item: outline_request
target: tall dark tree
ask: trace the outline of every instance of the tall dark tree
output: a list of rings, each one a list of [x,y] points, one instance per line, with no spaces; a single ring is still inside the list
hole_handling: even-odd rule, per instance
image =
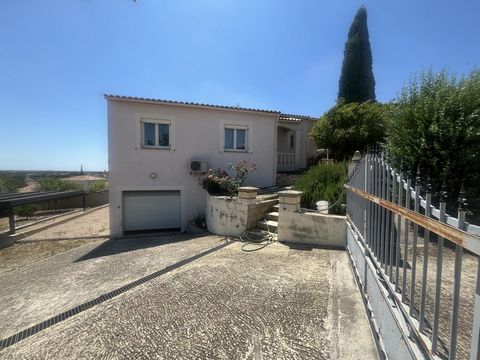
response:
[[[363,102],[368,100],[375,101],[375,81],[372,68],[372,54],[370,45],[368,28],[367,23],[367,13],[366,9],[363,5],[357,12],[349,30],[348,38],[345,44],[344,55],[340,80],[338,98],[343,98],[346,103],[357,102]]]

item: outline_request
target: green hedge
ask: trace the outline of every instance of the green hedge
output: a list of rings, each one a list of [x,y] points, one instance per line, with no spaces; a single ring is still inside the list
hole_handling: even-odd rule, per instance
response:
[[[302,200],[302,207],[316,209],[316,202],[320,200],[327,200],[331,205],[341,197],[341,199],[330,211],[330,213],[337,214],[343,214],[341,204],[346,203],[346,196],[343,187],[347,180],[348,163],[345,161],[332,164],[319,165],[311,167],[302,177],[297,180],[294,186],[295,190],[303,191]]]
[[[420,167],[422,177],[430,176],[434,190],[439,190],[445,178],[450,199],[454,203],[463,181],[469,198],[480,196],[480,118],[480,70],[475,70],[460,79],[444,70],[438,73],[431,71],[423,72],[411,79],[391,108],[390,115],[387,124],[387,146],[391,161],[397,166],[415,173],[416,168]]]

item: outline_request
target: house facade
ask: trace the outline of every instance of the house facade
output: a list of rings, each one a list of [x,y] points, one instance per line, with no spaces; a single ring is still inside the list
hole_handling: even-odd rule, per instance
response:
[[[188,221],[205,212],[206,192],[199,186],[202,173],[209,168],[227,168],[229,163],[245,162],[256,165],[257,170],[249,175],[246,186],[266,187],[275,185],[278,159],[277,150],[278,125],[284,122],[297,138],[293,140],[295,149],[302,149],[299,138],[302,130],[301,121],[280,120],[282,113],[275,111],[177,102],[152,99],[105,95],[108,103],[108,123],[110,227],[112,237],[120,237],[128,232],[171,229],[185,231]],[[300,155],[296,155],[300,164]]]

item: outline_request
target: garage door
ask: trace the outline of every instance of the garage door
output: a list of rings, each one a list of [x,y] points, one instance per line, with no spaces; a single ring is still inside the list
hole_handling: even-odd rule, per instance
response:
[[[180,229],[181,225],[181,212],[180,191],[129,191],[123,193],[124,225],[124,231],[160,230],[171,229]]]

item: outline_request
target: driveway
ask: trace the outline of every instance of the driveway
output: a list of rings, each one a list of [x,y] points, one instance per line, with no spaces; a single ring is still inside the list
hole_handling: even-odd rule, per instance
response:
[[[186,235],[169,236],[108,241],[101,244],[87,244],[22,268],[0,274],[0,339],[11,339],[0,352],[1,359],[51,358],[60,359],[80,358],[143,359],[304,359],[377,359],[377,354],[363,305],[344,251],[319,249],[295,249],[276,243],[254,253],[242,253],[240,242],[227,243],[222,237],[206,236],[193,238]]]

